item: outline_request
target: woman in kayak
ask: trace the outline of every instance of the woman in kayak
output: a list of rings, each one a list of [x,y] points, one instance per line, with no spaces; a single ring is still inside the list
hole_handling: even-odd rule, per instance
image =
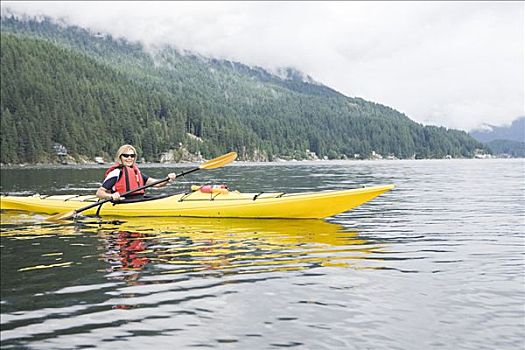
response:
[[[105,178],[101,186],[96,193],[97,197],[104,200],[109,199],[117,202],[121,199],[120,194],[156,182],[157,180],[146,175],[141,172],[135,163],[137,155],[136,149],[130,145],[122,145],[119,149],[116,155],[116,163],[109,168],[105,174]],[[153,187],[163,187],[169,182],[175,181],[176,176],[175,172],[168,174],[169,181],[163,182],[156,185]],[[131,194],[127,198],[145,195],[145,191],[142,189]]]

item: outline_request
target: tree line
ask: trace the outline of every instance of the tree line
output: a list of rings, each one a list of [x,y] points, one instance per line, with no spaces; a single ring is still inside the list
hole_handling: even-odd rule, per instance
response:
[[[50,162],[55,158],[52,148],[55,143],[63,144],[73,156],[111,156],[122,143],[135,144],[147,161],[157,161],[163,152],[184,148],[209,158],[234,150],[245,160],[271,160],[277,158],[305,158],[307,149],[329,159],[368,157],[374,152],[400,158],[419,157],[423,158],[472,157],[476,149],[484,147],[464,132],[437,127],[419,125],[392,108],[358,98],[351,98],[302,76],[296,70],[288,69],[285,77],[278,77],[261,69],[223,60],[216,60],[182,53],[170,47],[147,51],[138,44],[106,36],[94,35],[83,28],[58,26],[49,21],[22,21],[12,17],[3,17],[1,39],[1,150],[0,159],[1,163]]]

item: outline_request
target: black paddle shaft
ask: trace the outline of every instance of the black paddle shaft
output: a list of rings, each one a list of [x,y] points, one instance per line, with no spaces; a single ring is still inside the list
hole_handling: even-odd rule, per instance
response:
[[[151,187],[161,183],[169,181],[169,177],[160,180],[158,180],[148,185],[144,185],[134,189],[121,194],[122,198],[137,191]],[[106,203],[110,201],[112,201],[112,199],[104,199],[106,200],[98,201],[92,204],[81,208],[74,211],[75,215],[81,212],[89,209]],[[177,177],[185,176],[186,175],[196,171],[200,169],[201,168],[195,168],[177,175]]]

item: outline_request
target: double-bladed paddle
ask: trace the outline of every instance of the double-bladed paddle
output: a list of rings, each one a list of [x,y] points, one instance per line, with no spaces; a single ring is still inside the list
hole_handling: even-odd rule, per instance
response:
[[[235,160],[237,156],[237,152],[231,152],[216,158],[207,161],[199,165],[199,167],[192,169],[177,175],[177,177],[185,176],[186,175],[202,169],[212,169],[219,168],[228,164]],[[79,213],[89,209],[103,204],[107,202],[112,201],[112,199],[105,199],[91,204],[81,208],[69,212],[56,214],[47,218],[46,221],[56,221],[65,220],[70,218],[74,218]],[[148,185],[145,185],[121,194],[122,198],[126,196],[137,191],[151,187],[161,183],[169,181],[169,176],[160,180],[158,180]]]

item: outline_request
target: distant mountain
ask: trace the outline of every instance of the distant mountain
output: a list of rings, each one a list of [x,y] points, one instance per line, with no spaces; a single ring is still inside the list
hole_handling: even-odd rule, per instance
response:
[[[496,140],[507,140],[521,142],[525,142],[525,116],[522,116],[512,122],[510,126],[505,126],[501,127],[488,125],[485,128],[471,131],[469,134],[477,140],[481,142],[485,143]]]
[[[500,156],[506,155],[506,156],[518,158],[525,158],[525,142],[514,141],[510,140],[495,140],[485,143],[491,150],[493,154]]]
[[[75,26],[57,25],[52,19],[22,20],[13,15],[1,18],[0,112],[1,116],[0,163],[6,164],[48,162],[56,160],[56,147],[67,150],[68,154],[80,160],[102,156],[109,160],[122,143],[133,143],[146,161],[159,161],[165,152],[172,151],[176,161],[188,153],[199,154],[208,159],[230,151],[237,151],[241,160],[306,159],[314,154],[321,159],[370,158],[374,153],[401,158],[416,158],[473,157],[477,149],[484,149],[483,145],[462,131],[418,124],[393,108],[358,98],[348,97],[291,68],[286,68],[273,74],[259,67],[250,67],[240,63],[203,57],[197,54],[181,52],[169,46],[149,51],[141,45]]]
[[[484,128],[472,131],[468,134],[482,143],[491,150],[494,155],[516,157],[525,157],[525,116],[522,116],[513,121],[510,126],[497,127],[499,126],[486,125]]]

